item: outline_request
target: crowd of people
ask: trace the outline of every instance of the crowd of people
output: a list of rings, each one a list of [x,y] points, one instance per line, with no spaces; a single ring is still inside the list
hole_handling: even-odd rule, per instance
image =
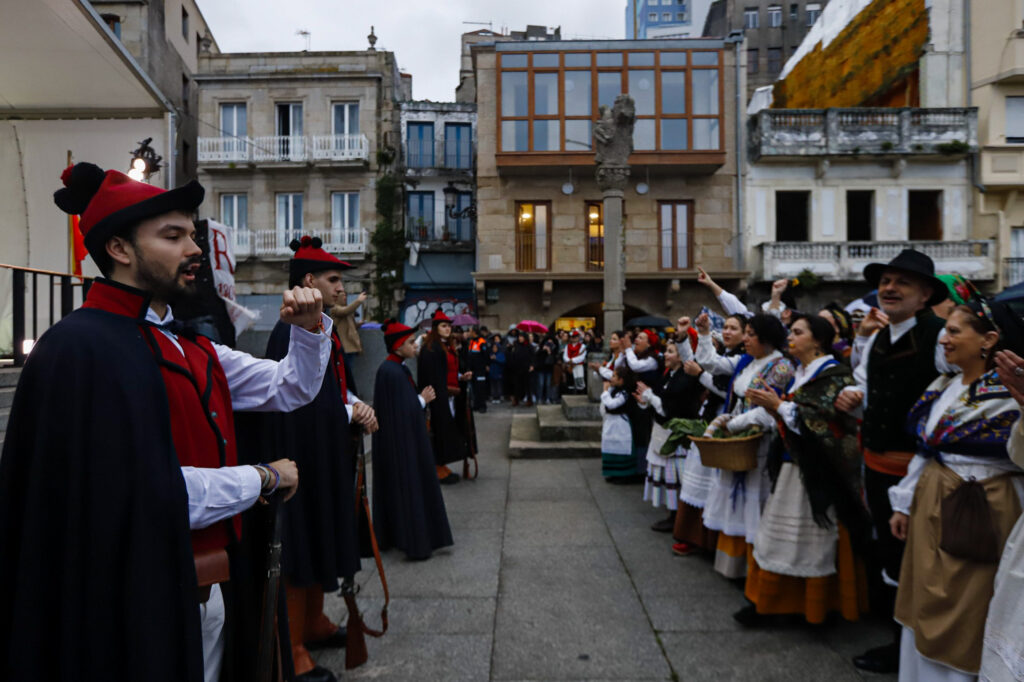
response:
[[[742,584],[748,604],[733,615],[745,627],[763,627],[794,618],[821,626],[831,615],[852,621],[872,610],[892,624],[892,639],[854,658],[856,667],[873,672],[898,672],[903,680],[1024,680],[1024,567],[1022,505],[1024,498],[1024,320],[1011,304],[988,299],[961,275],[936,275],[930,257],[908,248],[890,262],[868,264],[863,274],[877,306],[854,303],[799,311],[788,280],[773,283],[771,300],[754,312],[701,271],[698,279],[720,302],[726,317],[704,311],[680,318],[669,334],[652,329],[613,331],[609,336],[610,358],[601,365],[602,471],[609,484],[643,483],[643,499],[668,512],[651,530],[673,534],[675,555],[707,555],[718,574]],[[715,467],[726,462],[705,454],[752,440],[757,454],[741,466]]]

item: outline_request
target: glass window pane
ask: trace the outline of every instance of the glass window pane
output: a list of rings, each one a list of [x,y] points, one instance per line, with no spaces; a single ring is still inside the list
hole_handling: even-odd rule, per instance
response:
[[[303,226],[303,209],[302,211],[303,198],[301,194],[292,195],[292,222],[291,226],[293,231],[301,233]]]
[[[558,53],[535,53],[533,56],[533,67],[558,67],[559,64]]]
[[[591,116],[591,73],[587,71],[566,71],[564,75],[565,105],[565,115],[570,116]]]
[[[688,249],[688,210],[689,208],[687,204],[678,204],[675,206],[676,220],[675,227],[676,257],[675,266],[678,268],[685,268],[689,266]]]
[[[226,194],[221,196],[221,222],[230,227],[235,227],[236,223],[235,206],[235,200],[236,195],[228,195]]]
[[[686,111],[685,98],[685,72],[679,71],[661,72],[662,114],[684,114]]]
[[[687,63],[685,52],[660,52],[660,64],[663,66],[685,66]]]
[[[503,68],[525,68],[527,65],[527,55],[523,54],[504,54],[502,56],[501,63]]]
[[[236,220],[235,227],[239,229],[248,229],[247,218],[247,195],[243,194],[237,195],[236,210]]]
[[[288,226],[288,195],[282,194],[277,194],[276,226],[279,231],[286,230]]]
[[[646,53],[629,53],[628,58],[628,62],[630,66],[654,66],[654,52],[648,52]]]
[[[718,71],[706,69],[702,70],[693,70],[691,75],[693,91],[693,114],[700,114],[717,115],[719,111],[719,94]]]
[[[634,143],[634,149],[642,151],[647,150],[655,150],[655,119],[639,119],[635,122],[633,139]]]
[[[661,204],[660,207],[660,264],[662,268],[670,269],[673,265],[672,257],[673,253],[673,224],[672,220],[673,216],[672,204]]]
[[[1024,140],[1024,96],[1008,96],[1005,98],[1006,106],[1006,115],[1005,132],[1008,143],[1018,143]]]
[[[558,102],[558,73],[534,73],[534,115],[558,115],[559,111]]]
[[[337,230],[341,229],[344,225],[345,211],[345,195],[342,193],[332,193],[331,197],[332,205],[332,229]]]
[[[718,64],[718,52],[694,52],[692,55],[692,64],[695,66],[712,66]]]
[[[661,150],[687,150],[687,132],[685,119],[661,119]]]
[[[502,76],[502,116],[528,116],[527,74],[523,72],[504,72]]]
[[[556,151],[560,150],[559,120],[539,120],[534,122],[533,141],[535,151]]]
[[[622,80],[620,72],[607,72],[598,74],[598,106],[606,105],[610,107],[614,104],[615,98],[622,92]]]
[[[547,243],[548,221],[548,212],[546,204],[538,204],[534,206],[535,210],[535,218],[534,223],[536,251],[536,267],[543,269],[548,269]]]
[[[623,57],[622,53],[598,53],[596,57],[597,66],[601,67],[606,66],[611,67],[622,66],[623,62]]]
[[[565,147],[566,151],[585,151],[592,149],[592,132],[591,127],[593,123],[589,120],[566,120],[565,125]]]
[[[698,150],[714,150],[719,148],[719,124],[718,119],[693,119],[693,149]]]
[[[565,67],[589,67],[591,64],[591,55],[588,53],[569,53],[564,55]]]
[[[634,99],[637,115],[654,115],[655,111],[654,71],[644,71],[630,70],[628,76],[628,87],[629,93]]]
[[[359,229],[360,224],[359,201],[359,193],[350,193],[348,196],[348,206],[347,227],[353,230]]]
[[[528,151],[528,121],[502,121],[502,151]]]

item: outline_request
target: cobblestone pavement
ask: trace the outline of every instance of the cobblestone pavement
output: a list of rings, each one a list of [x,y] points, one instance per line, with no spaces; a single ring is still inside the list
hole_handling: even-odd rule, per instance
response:
[[[391,594],[390,631],[381,639],[368,638],[369,662],[354,671],[344,672],[344,651],[317,652],[316,659],[344,679],[403,680],[781,680],[861,680],[849,657],[884,641],[886,630],[881,623],[833,623],[817,629],[797,625],[746,631],[730,615],[745,604],[740,588],[714,573],[707,558],[672,556],[669,536],[648,530],[649,524],[665,515],[642,501],[640,486],[610,486],[601,479],[599,460],[511,460],[506,456],[512,408],[493,408],[477,420],[481,451],[479,480],[443,488],[455,543],[426,562],[409,562],[397,551],[386,552],[384,563]],[[382,593],[371,558],[360,575],[360,605],[372,627],[378,625]],[[327,614],[344,623],[345,609],[341,597],[328,596]],[[896,676],[864,676],[888,681]]]

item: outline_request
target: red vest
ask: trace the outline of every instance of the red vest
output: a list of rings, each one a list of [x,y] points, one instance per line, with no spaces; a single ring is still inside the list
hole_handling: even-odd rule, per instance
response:
[[[99,279],[91,287],[83,307],[94,308],[138,319],[140,332],[154,354],[166,387],[173,444],[181,466],[212,468],[237,465],[237,459],[230,391],[227,380],[211,341],[198,335],[194,342],[178,335],[178,340],[185,357],[162,331],[143,322],[150,301],[141,293],[111,285]],[[194,552],[226,547],[231,536],[226,520],[203,529],[194,529],[191,534]],[[240,517],[233,518],[235,536],[241,533]]]
[[[332,347],[331,358],[334,377],[337,383],[342,397],[343,403],[348,404],[348,398],[347,379],[344,360],[343,349],[336,330],[332,329],[331,336]]]
[[[449,387],[458,387],[459,365],[458,357],[454,349],[450,346],[446,346],[447,372],[446,385]]]
[[[567,347],[567,356],[571,359],[581,354],[583,347],[582,343],[577,342],[575,343],[570,343]]]

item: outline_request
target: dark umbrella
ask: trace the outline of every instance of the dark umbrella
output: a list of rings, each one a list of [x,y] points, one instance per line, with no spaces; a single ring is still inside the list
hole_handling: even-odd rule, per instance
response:
[[[994,301],[1011,301],[1020,299],[1024,299],[1024,282],[1022,282],[1009,287],[995,296]]]
[[[663,328],[670,326],[672,324],[668,319],[661,317],[648,315],[634,318],[626,322],[626,327]]]

